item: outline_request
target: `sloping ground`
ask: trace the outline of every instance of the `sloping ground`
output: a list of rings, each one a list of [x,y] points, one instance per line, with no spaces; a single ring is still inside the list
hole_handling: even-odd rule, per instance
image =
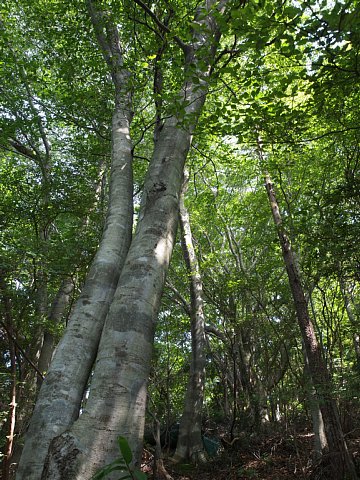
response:
[[[313,472],[311,457],[313,438],[312,434],[304,432],[300,434],[292,434],[288,432],[284,434],[278,433],[271,435],[252,437],[239,439],[230,447],[226,448],[215,458],[205,465],[196,467],[189,465],[182,465],[174,466],[168,461],[164,462],[168,474],[175,480],[287,480],[316,478],[317,475],[312,476]],[[360,455],[360,439],[353,439],[351,443],[351,449],[356,460]],[[152,478],[150,471],[151,456],[148,451],[148,479]],[[159,477],[158,480],[170,480],[164,476],[163,478]]]

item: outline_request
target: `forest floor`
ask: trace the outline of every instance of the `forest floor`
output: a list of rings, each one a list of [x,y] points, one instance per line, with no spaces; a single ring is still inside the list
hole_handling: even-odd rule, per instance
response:
[[[223,449],[217,456],[204,465],[194,466],[186,464],[174,466],[170,461],[165,459],[164,463],[168,476],[158,477],[158,480],[203,480],[288,480],[293,479],[304,480],[320,478],[314,470],[312,458],[313,434],[305,431],[300,433],[289,432],[243,437],[235,441],[233,445]],[[360,438],[349,441],[350,447],[357,464],[360,459]],[[149,468],[148,475],[149,480],[153,478]]]

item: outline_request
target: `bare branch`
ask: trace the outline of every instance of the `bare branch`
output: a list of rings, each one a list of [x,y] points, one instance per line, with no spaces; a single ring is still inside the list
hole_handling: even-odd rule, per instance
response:
[[[28,363],[35,371],[39,377],[40,377],[43,381],[44,377],[40,371],[27,355],[23,349],[21,347],[14,336],[11,333],[9,329],[6,324],[2,321],[0,320],[1,325],[4,329],[9,337],[23,356],[24,358]]]
[[[171,30],[162,22],[157,17],[146,4],[141,1],[143,0],[134,0],[134,2],[140,6],[153,20],[160,29],[165,33],[171,34]],[[174,35],[173,36],[173,37],[176,42],[185,53],[188,49],[189,48],[187,44],[181,40],[178,36]]]

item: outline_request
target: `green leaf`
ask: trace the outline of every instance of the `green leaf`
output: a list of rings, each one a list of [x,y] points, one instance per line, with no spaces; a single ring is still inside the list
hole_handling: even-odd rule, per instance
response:
[[[107,474],[104,469],[100,471],[95,474],[92,478],[92,480],[102,480]]]
[[[147,475],[143,472],[139,470],[135,470],[137,471],[134,471],[134,477],[138,480],[145,480],[147,479]]]
[[[292,5],[288,6],[284,9],[284,14],[289,18],[294,18],[299,14],[301,13],[301,10],[298,8]]]
[[[128,467],[124,464],[120,464],[120,462],[116,461],[104,467],[92,477],[92,480],[101,480],[105,478],[112,472],[117,470],[120,471],[124,471]],[[119,464],[114,464],[117,463]]]
[[[131,463],[132,459],[132,453],[128,443],[125,437],[121,436],[118,437],[118,442],[119,448],[124,459],[127,465]]]
[[[231,17],[234,18],[241,18],[243,15],[242,11],[239,9],[235,9],[231,11]]]

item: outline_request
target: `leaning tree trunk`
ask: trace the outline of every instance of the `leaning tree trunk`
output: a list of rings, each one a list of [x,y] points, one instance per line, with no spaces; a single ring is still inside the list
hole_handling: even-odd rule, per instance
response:
[[[193,243],[189,214],[185,206],[184,198],[188,179],[187,171],[184,176],[184,184],[180,198],[180,223],[182,236],[181,241],[186,265],[189,276],[191,304],[190,309],[191,331],[191,341],[192,345],[191,358],[190,375],[185,396],[185,404],[183,414],[180,422],[179,435],[175,454],[173,458],[176,462],[189,461],[196,463],[205,461],[204,449],[201,432],[202,422],[202,410],[204,393],[205,371],[205,346],[206,342],[205,335],[205,322],[203,308],[203,298],[202,281],[196,254]]]
[[[312,322],[308,312],[307,303],[301,282],[301,276],[296,257],[291,247],[291,243],[284,229],[278,205],[269,175],[265,174],[265,183],[272,212],[277,231],[288,276],[297,316],[308,360],[309,370],[319,403],[325,430],[328,450],[322,459],[322,464],[328,478],[335,480],[342,480],[346,479],[357,480],[358,478],[352,458],[348,450],[341,427],[337,406],[332,394],[332,382],[323,359]]]
[[[116,84],[116,102],[112,122],[112,160],[110,180],[109,205],[103,234],[98,251],[90,268],[82,291],[73,311],[66,331],[57,348],[50,367],[39,393],[27,435],[17,474],[17,480],[39,480],[51,440],[71,425],[79,415],[80,406],[96,354],[104,322],[115,291],[131,240],[133,203],[132,146],[130,137],[131,103],[128,72],[122,72],[122,80]],[[109,62],[116,62],[116,55],[109,55]]]
[[[179,201],[184,165],[191,142],[192,135],[205,100],[210,69],[204,72],[204,62],[212,62],[220,36],[210,12],[204,17],[204,8],[198,11],[199,16],[196,20],[202,31],[194,30],[192,44],[185,47],[185,61],[186,79],[177,99],[183,101],[183,112],[180,117],[175,115],[166,118],[156,137],[153,156],[146,176],[137,227],[101,337],[89,397],[81,416],[68,431],[54,439],[51,444],[41,480],[86,480],[91,478],[98,468],[111,461],[118,455],[116,438],[120,434],[127,438],[133,452],[135,465],[139,464],[141,459],[147,387],[151,361],[154,331],[167,269],[174,244],[178,220]],[[107,31],[115,32],[115,28],[108,23]]]

